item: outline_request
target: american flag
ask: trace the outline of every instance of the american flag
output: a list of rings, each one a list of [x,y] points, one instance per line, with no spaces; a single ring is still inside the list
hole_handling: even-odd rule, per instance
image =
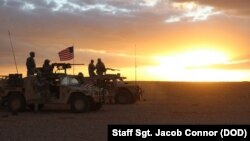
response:
[[[71,47],[69,47],[63,50],[58,53],[59,55],[60,61],[65,61],[70,60],[74,58],[74,49],[72,45]]]

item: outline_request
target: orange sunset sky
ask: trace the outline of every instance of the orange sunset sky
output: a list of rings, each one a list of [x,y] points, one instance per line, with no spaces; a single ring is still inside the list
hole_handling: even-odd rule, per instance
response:
[[[58,52],[61,50],[73,45],[75,50],[75,63],[83,63],[87,65],[75,68],[76,73],[81,71],[88,77],[87,68],[90,59],[102,58],[107,67],[121,69],[120,73],[128,77],[129,80],[134,80],[135,72],[135,47],[136,45],[137,75],[138,80],[171,81],[250,81],[250,75],[250,1],[248,0],[130,0],[21,0],[0,0],[0,54],[1,58],[0,65],[0,74],[3,75],[16,72],[12,55],[8,32],[10,30],[18,66],[20,72],[26,75],[25,61],[30,51],[36,52],[36,62],[37,66],[42,66],[44,59],[49,59],[53,62],[59,62]]]

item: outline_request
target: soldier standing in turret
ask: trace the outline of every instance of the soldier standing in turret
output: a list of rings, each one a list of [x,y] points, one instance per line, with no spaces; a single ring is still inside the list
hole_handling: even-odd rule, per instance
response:
[[[102,59],[98,58],[96,66],[96,71],[97,75],[100,75],[98,76],[103,75],[104,75],[106,71],[106,68],[104,64],[101,60]]]
[[[36,64],[34,59],[35,57],[35,53],[34,52],[30,52],[30,57],[27,58],[26,62],[27,72],[27,76],[31,76],[35,74]]]
[[[52,74],[53,72],[54,65],[52,65],[54,64],[50,65],[50,60],[46,59],[44,62],[42,69],[42,71],[43,75],[47,76]]]
[[[93,77],[96,76],[95,72],[94,72],[96,68],[94,64],[94,60],[91,60],[90,64],[88,66],[89,77]]]

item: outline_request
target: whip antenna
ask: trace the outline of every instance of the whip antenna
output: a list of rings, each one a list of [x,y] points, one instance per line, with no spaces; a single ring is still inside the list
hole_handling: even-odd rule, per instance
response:
[[[76,62],[74,62],[75,56],[75,54],[74,51],[75,53],[74,49],[75,45],[74,47],[74,42],[73,44],[73,64]],[[73,65],[73,71],[73,75],[75,75],[75,65]]]
[[[10,31],[8,29],[8,33],[11,46],[12,50],[12,52],[13,56],[16,69],[18,75],[18,69],[16,59],[14,50],[11,37]]]
[[[136,50],[137,52],[136,48],[136,44],[135,43],[134,50],[134,54],[135,68],[135,84],[137,84],[137,59],[136,52],[137,54]]]

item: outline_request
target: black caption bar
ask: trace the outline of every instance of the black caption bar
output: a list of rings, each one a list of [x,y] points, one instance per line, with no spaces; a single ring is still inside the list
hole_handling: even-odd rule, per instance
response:
[[[131,141],[150,141],[148,140],[166,141],[166,139],[184,139],[201,140],[207,139],[212,141],[213,140],[218,140],[222,141],[226,140],[230,140],[235,139],[233,140],[248,141],[250,139],[248,134],[250,130],[250,125],[108,125],[108,141],[116,141],[122,139],[128,140]]]

